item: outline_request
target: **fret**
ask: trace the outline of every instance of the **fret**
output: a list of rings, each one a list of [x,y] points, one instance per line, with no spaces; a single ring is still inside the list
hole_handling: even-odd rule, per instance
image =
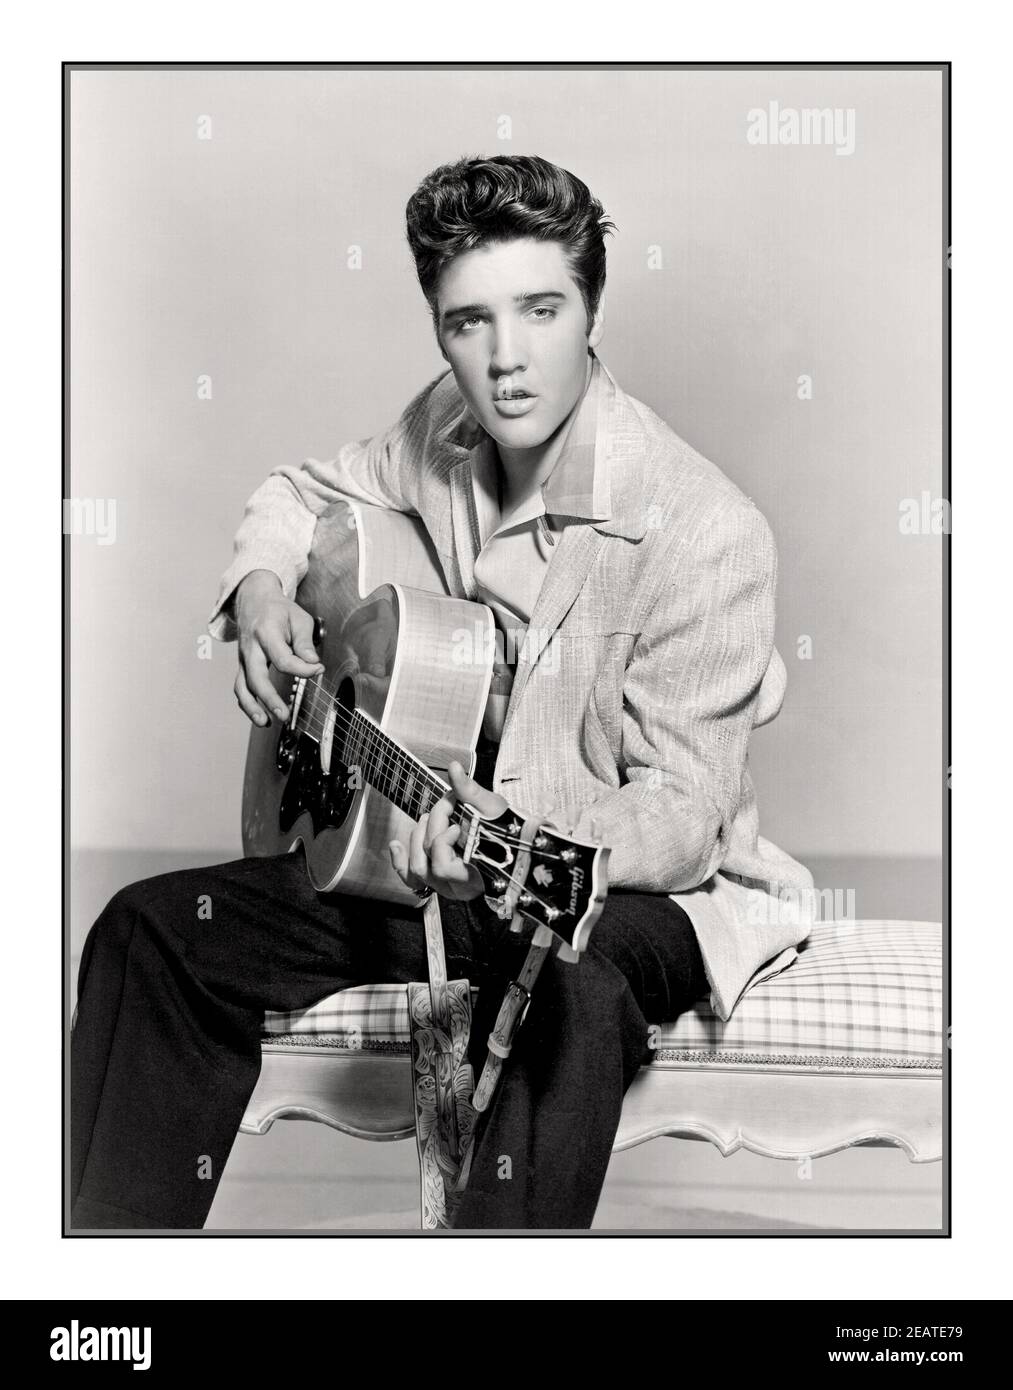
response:
[[[403,808],[403,802],[402,783],[406,776],[408,770],[406,764],[402,758],[395,769],[392,787],[392,798],[396,805]]]
[[[447,790],[424,764],[394,742],[375,724],[358,710],[347,711],[335,701],[334,695],[316,682],[308,682],[299,721],[307,730],[322,729],[327,715],[333,707],[336,711],[335,735],[341,750],[341,760],[347,767],[358,766],[364,781],[378,791],[416,821],[430,811]]]
[[[354,714],[349,722],[349,726],[345,733],[344,740],[344,756],[343,760],[348,767],[361,766],[361,755],[359,749],[359,745],[361,738],[361,730]]]

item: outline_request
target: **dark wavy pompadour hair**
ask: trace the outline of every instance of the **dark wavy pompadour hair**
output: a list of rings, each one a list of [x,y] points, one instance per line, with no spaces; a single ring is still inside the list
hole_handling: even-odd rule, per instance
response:
[[[569,269],[585,303],[588,333],[604,287],[606,271],[605,234],[617,230],[600,203],[581,180],[568,171],[536,155],[470,156],[434,169],[421,183],[406,206],[406,231],[421,288],[429,304],[439,340],[437,289],[441,272],[456,256],[488,243],[526,237],[564,243]]]

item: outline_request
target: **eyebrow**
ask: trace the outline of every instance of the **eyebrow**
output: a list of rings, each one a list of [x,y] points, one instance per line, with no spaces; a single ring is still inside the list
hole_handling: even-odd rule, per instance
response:
[[[556,290],[543,290],[545,291],[523,293],[512,297],[515,304],[521,305],[534,301],[566,301],[567,295],[563,292]],[[489,313],[489,306],[480,303],[452,307],[444,311],[441,317],[441,322],[446,325],[453,319],[469,316],[476,313]]]

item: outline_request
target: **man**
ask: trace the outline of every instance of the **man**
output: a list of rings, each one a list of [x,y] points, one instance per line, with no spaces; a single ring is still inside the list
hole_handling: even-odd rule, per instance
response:
[[[746,754],[749,731],[778,712],[785,671],[773,647],[776,553],[766,520],[732,483],[617,385],[600,361],[607,219],[581,180],[540,158],[504,156],[442,166],[425,179],[407,206],[408,237],[448,371],[427,386],[385,434],[343,448],[333,460],[280,467],[251,498],[210,624],[214,636],[239,639],[238,704],[256,724],[288,716],[267,675],[270,664],[293,676],[319,673],[310,617],[294,601],[319,515],[346,496],[422,517],[454,594],[490,604],[503,640],[473,779],[451,767],[452,792],[389,853],[408,886],[440,893],[450,972],[481,984],[471,1049],[477,1066],[502,992],[525,949],[486,906],[478,873],[460,860],[448,814],[458,798],[485,812],[552,807],[556,823],[594,831],[610,848],[608,901],[579,966],[548,960],[479,1140],[455,1224],[461,1228],[574,1229],[591,1225],[626,1090],[649,1053],[648,1021],[672,1020],[706,993],[722,1019],[756,980],[789,964],[809,925],[797,892],[813,885],[807,870],[760,837]],[[312,890],[298,853],[166,875],[123,889],[93,927],[82,958],[72,1077],[74,1227],[202,1226],[258,1072],[264,1009],[300,1009],[351,983],[426,978],[420,913]],[[198,894],[214,901],[213,932],[192,910]],[[794,911],[783,911],[782,888],[795,889]]]

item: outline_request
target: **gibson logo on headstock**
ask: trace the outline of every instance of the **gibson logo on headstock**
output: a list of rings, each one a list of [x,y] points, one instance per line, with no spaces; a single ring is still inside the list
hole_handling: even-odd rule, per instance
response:
[[[571,890],[569,910],[572,915],[575,912],[577,901],[583,885],[584,875],[583,869],[576,865],[571,872]]]

